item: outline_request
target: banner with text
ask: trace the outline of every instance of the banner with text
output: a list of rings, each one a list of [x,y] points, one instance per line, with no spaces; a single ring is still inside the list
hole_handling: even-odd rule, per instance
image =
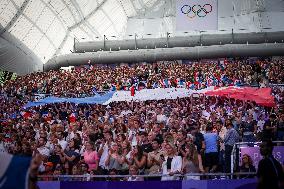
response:
[[[217,0],[197,0],[199,1],[193,0],[176,0],[176,30],[179,31],[191,31],[198,30],[196,31],[205,30],[217,30],[218,28],[218,5]]]
[[[260,153],[259,148],[260,147],[240,147],[240,159],[239,163],[240,167],[242,163],[241,160],[242,159],[241,157],[245,154],[249,155],[251,158],[256,169],[258,166],[259,161],[263,158]],[[273,156],[282,164],[284,161],[284,146],[275,146],[273,150]]]

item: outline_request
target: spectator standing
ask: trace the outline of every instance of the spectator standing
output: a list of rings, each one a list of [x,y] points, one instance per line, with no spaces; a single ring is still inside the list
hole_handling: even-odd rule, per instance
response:
[[[71,139],[66,148],[63,152],[64,152],[63,154],[66,162],[69,164],[69,167],[72,171],[74,165],[75,165],[79,162],[80,158],[78,141],[74,139]]]
[[[85,145],[85,151],[83,155],[84,157],[84,161],[88,166],[88,171],[96,171],[98,168],[99,160],[98,155],[94,148],[94,144],[90,142],[86,142]]]
[[[119,151],[121,151],[121,150],[117,143],[113,142],[115,143],[112,143],[111,148],[109,151],[109,153],[105,162],[105,165],[108,166],[109,170],[115,169],[117,172],[121,170],[122,166],[123,160],[121,156]]]
[[[130,157],[129,164],[131,165],[135,165],[138,169],[138,173],[140,174],[144,174],[145,168],[146,168],[147,158],[143,151],[141,146],[133,146],[132,152],[130,153]]]
[[[167,143],[165,147],[166,151],[166,157],[164,157],[164,160],[162,164],[162,174],[165,175],[170,175],[168,176],[163,176],[161,180],[163,181],[166,180],[177,180],[177,177],[173,176],[176,174],[180,174],[182,169],[182,160],[181,156],[177,156],[176,153],[176,147],[171,143]]]
[[[184,174],[195,173],[200,173],[199,166],[198,154],[196,149],[195,145],[191,144],[188,145],[187,144],[185,148],[186,154],[185,158],[184,156],[183,158],[182,169]],[[191,180],[189,179],[198,180],[200,179],[200,176],[185,176],[185,180]]]
[[[282,167],[280,163],[274,158],[272,154],[273,150],[273,144],[271,140],[266,140],[261,143],[260,148],[260,153],[263,157],[263,159],[259,162],[258,167],[257,175],[258,179],[258,185],[257,189],[282,189],[284,186],[284,175]]]
[[[223,173],[224,171],[225,173],[225,157],[224,159],[225,154],[225,150],[224,139],[227,132],[227,129],[221,121],[217,121],[216,126],[218,133],[219,139],[220,137],[219,150],[219,167]]]
[[[240,127],[242,134],[243,138],[243,142],[255,142],[255,139],[254,134],[256,134],[257,128],[257,124],[255,120],[253,120],[253,115],[251,114],[249,114],[247,120],[243,122],[242,121],[241,128]]]
[[[218,134],[213,132],[213,127],[210,125],[209,124],[206,128],[206,133],[204,134],[205,146],[205,162],[204,164],[205,168],[205,172],[215,172],[217,168],[218,162],[218,143],[219,137],[218,139]]]
[[[277,123],[276,116],[275,114],[271,114],[269,117],[269,118],[265,123],[263,127],[263,140],[271,140],[275,139],[275,136],[277,127]]]
[[[231,170],[231,155],[234,145],[238,142],[239,142],[240,137],[238,133],[233,127],[233,125],[231,121],[230,120],[226,120],[225,124],[227,129],[227,132],[224,139],[225,149],[225,168],[227,173],[229,173]]]
[[[50,151],[46,146],[46,138],[40,137],[38,142],[38,146],[37,151],[42,155],[46,157],[49,157],[50,153]]]
[[[161,151],[159,142],[156,138],[152,143],[152,147],[153,151],[148,153],[147,164],[147,165],[149,169],[148,170],[149,175],[154,174],[159,174],[161,171],[161,163],[162,161],[161,156],[164,156],[162,151]],[[154,177],[156,178],[150,177],[149,180],[161,180],[161,178],[159,177]]]
[[[57,133],[58,144],[62,147],[63,150],[65,150],[68,144],[67,141],[64,140],[64,132],[61,131]]]
[[[279,120],[279,122],[277,126],[277,140],[282,141],[284,140],[284,113],[283,111],[280,115]]]
[[[264,117],[265,117],[262,113],[259,117],[259,120],[257,122],[257,140],[260,141],[261,141],[261,140],[263,137],[263,130],[265,122]]]
[[[56,146],[55,144],[54,150],[51,154],[51,156],[49,156],[48,161],[52,163],[53,163],[53,171],[56,167],[57,166],[62,165],[64,162],[65,161],[64,156],[62,152],[62,148],[58,143]]]

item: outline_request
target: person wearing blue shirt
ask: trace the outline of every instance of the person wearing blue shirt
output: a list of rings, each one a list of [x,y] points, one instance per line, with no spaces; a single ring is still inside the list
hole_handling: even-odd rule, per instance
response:
[[[205,167],[205,172],[215,172],[217,168],[218,162],[218,142],[219,138],[218,134],[213,132],[213,127],[210,125],[206,127],[206,133],[204,134],[205,148],[205,163],[204,161]]]

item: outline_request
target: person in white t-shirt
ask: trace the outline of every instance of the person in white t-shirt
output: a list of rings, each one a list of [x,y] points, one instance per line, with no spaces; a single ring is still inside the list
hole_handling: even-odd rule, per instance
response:
[[[50,150],[45,146],[46,144],[46,139],[41,137],[40,139],[39,137],[39,141],[37,151],[42,155],[48,157],[50,154]]]
[[[110,130],[109,132],[105,132],[104,135],[104,139],[101,139],[101,143],[98,151],[98,154],[100,158],[99,163],[99,167],[104,170],[108,169],[108,167],[105,163],[108,156],[108,154],[112,141],[112,133]]]
[[[206,118],[208,121],[210,117],[211,112],[210,109],[210,107],[209,106],[206,106],[206,109],[202,111],[202,116]]]
[[[262,137],[262,133],[264,124],[265,124],[264,115],[260,115],[259,118],[259,120],[257,122],[257,133],[256,131],[257,135],[257,140],[259,140],[260,141]]]
[[[158,108],[157,111],[157,117],[156,115],[157,119],[157,123],[165,122],[166,123],[168,118],[166,116],[163,112],[164,111],[160,108]]]
[[[64,133],[61,131],[57,133],[58,143],[62,148],[64,150],[65,150],[68,144],[67,141],[64,140],[64,135],[63,137]]]

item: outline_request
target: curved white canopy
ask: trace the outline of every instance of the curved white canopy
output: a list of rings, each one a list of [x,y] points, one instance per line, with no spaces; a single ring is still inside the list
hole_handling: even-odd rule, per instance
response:
[[[152,8],[158,0],[0,0],[0,24],[6,29],[0,32],[0,34],[6,30],[20,40],[38,56],[42,62],[46,62],[50,58],[55,55],[69,53],[73,46],[74,38],[81,41],[88,40],[102,40],[105,36],[114,36],[120,40],[126,30],[127,23],[127,19],[141,13],[147,9]]]

